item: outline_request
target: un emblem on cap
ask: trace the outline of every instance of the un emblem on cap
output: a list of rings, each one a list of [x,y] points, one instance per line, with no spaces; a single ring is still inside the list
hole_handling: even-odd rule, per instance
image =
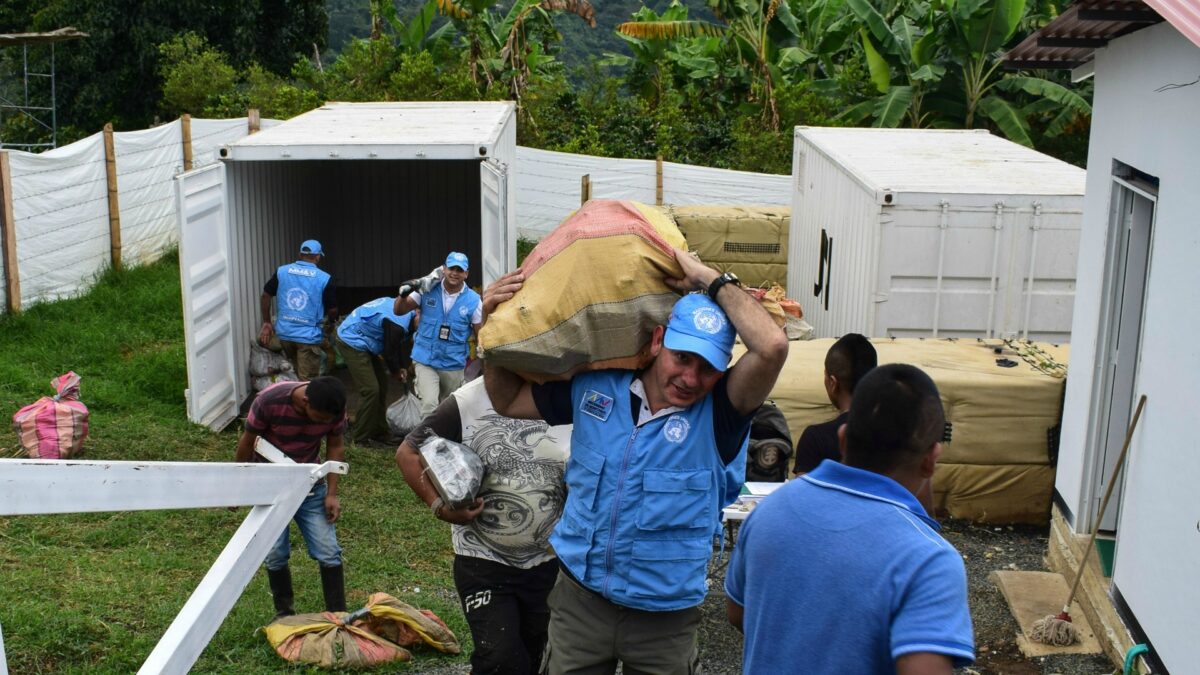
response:
[[[726,319],[722,314],[709,307],[700,307],[694,311],[692,316],[693,324],[696,329],[706,333],[715,335],[721,331],[726,326]]]

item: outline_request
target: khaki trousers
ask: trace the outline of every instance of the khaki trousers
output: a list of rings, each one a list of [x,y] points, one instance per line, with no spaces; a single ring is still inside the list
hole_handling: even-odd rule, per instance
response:
[[[420,412],[422,419],[430,415],[440,402],[463,384],[464,376],[464,370],[438,370],[424,364],[414,362],[416,385],[415,389],[420,401]]]
[[[546,675],[611,675],[620,661],[624,675],[689,675],[700,672],[696,637],[701,615],[699,607],[663,612],[644,611],[617,605],[582,587],[560,570],[555,586],[547,600],[551,611],[548,641],[542,672]]]
[[[323,351],[321,344],[313,345],[280,340],[280,344],[285,354],[295,367],[297,375],[300,380],[307,381],[314,379],[320,375],[320,364]]]

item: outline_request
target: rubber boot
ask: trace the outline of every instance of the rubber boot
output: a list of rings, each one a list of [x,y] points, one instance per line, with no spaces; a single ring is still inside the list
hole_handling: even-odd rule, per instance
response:
[[[331,567],[320,566],[321,579],[326,611],[335,612],[346,612],[344,581],[344,569],[342,565]]]
[[[290,616],[295,614],[293,603],[294,598],[292,580],[289,566],[278,570],[267,570],[269,585],[276,612],[273,622],[285,616]]]

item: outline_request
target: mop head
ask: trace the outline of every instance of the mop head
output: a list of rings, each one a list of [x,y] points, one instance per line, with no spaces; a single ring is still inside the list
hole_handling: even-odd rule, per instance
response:
[[[1036,642],[1057,646],[1067,646],[1080,642],[1079,630],[1071,621],[1069,614],[1063,612],[1057,615],[1048,615],[1034,623],[1029,634],[1030,639]]]

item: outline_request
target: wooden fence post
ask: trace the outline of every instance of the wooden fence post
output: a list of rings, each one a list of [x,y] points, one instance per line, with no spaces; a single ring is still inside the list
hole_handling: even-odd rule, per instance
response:
[[[117,181],[117,174],[113,128],[111,123],[106,123],[103,131],[108,197],[111,265],[115,270],[122,266],[122,250],[120,220],[119,199]]]
[[[591,189],[590,174],[586,174],[581,177],[581,207],[591,199]]]
[[[6,308],[9,313],[18,313],[21,308],[21,302],[18,260],[16,250],[16,236],[12,202],[12,186],[9,153],[5,151],[0,151],[0,211],[0,244],[3,248],[6,301]]]
[[[185,113],[181,117],[181,131],[183,159],[183,167],[184,171],[190,171],[193,167],[193,153],[190,115]]]
[[[662,155],[657,155],[656,160],[656,205],[661,206],[663,203],[663,159]]]
[[[261,127],[260,111],[256,108],[251,108],[247,110],[248,124],[248,134],[253,134],[259,132]]]

